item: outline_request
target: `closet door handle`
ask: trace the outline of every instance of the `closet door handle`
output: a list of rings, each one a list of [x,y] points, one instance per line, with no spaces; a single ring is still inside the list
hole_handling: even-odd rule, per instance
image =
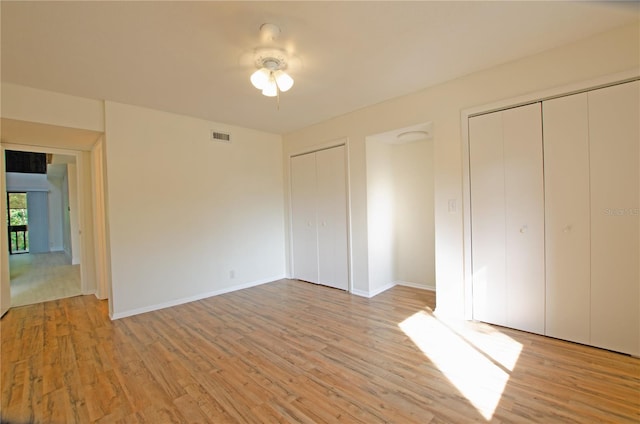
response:
[[[520,231],[519,229],[520,233],[524,233],[527,232],[528,228],[528,226],[527,225],[523,225],[522,227],[521,225]]]
[[[563,233],[567,233],[571,232],[572,228],[572,226],[571,225],[567,225],[563,227],[562,231]]]

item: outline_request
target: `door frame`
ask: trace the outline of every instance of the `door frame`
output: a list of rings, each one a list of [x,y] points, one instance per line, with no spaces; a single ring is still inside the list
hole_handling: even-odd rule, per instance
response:
[[[317,144],[299,149],[292,150],[287,156],[286,170],[288,182],[287,186],[287,196],[288,206],[287,210],[288,230],[288,253],[289,265],[287,271],[288,278],[293,278],[294,261],[293,258],[293,225],[292,212],[291,159],[294,157],[342,146],[346,147],[344,161],[345,170],[346,198],[347,240],[348,292],[353,293],[352,239],[351,210],[351,205],[349,143],[349,139],[345,137]]]
[[[75,157],[77,170],[76,175],[76,181],[78,189],[76,192],[76,199],[78,203],[78,224],[81,234],[79,238],[79,247],[82,257],[80,265],[81,291],[82,295],[94,294],[96,290],[89,290],[87,287],[87,282],[89,278],[87,267],[85,263],[89,254],[93,255],[93,249],[85,240],[82,236],[82,232],[85,227],[84,216],[85,212],[83,192],[82,194],[84,169],[86,165],[82,157],[83,151],[48,147],[7,143],[0,144],[0,156],[2,159],[2,184],[0,188],[5,195],[7,192],[6,186],[5,157],[5,150],[13,150],[29,152],[58,154]],[[0,235],[0,242],[5,246],[2,250],[2,261],[1,266],[3,270],[0,282],[0,290],[2,290],[2,303],[0,312],[0,316],[6,312],[4,309],[5,303],[5,293],[8,287],[10,292],[10,284],[8,256],[8,233],[5,228]],[[7,213],[7,207],[6,200],[3,200],[1,206],[5,217]],[[10,294],[9,296],[9,307],[10,305]]]

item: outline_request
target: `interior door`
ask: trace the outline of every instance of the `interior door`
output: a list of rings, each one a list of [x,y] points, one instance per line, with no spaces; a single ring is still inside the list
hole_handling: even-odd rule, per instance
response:
[[[473,317],[477,320],[507,326],[506,301],[506,242],[505,223],[506,219],[504,181],[504,156],[502,126],[502,114],[498,112],[469,118],[470,171],[472,239],[473,305]]]
[[[541,103],[536,103],[506,110],[503,113],[505,202],[506,214],[506,277],[507,299],[507,321],[509,327],[544,335],[545,303],[544,226],[544,193]]]
[[[544,204],[542,163],[542,132],[540,103],[524,106],[469,118],[473,292],[474,319],[537,333],[544,333]]]
[[[345,290],[349,289],[348,264],[348,244],[347,199],[345,146],[331,148],[297,156],[291,157],[291,201],[293,277],[298,279]]]
[[[593,345],[640,356],[640,81],[589,91],[589,122],[591,174],[591,340]]]
[[[543,101],[544,142],[546,269],[546,310],[545,335],[585,344],[590,342],[590,251],[590,197],[588,111],[587,92]]]
[[[317,190],[316,157],[314,153],[291,157],[291,180],[292,241],[293,261],[293,277],[301,280],[318,283],[318,255],[317,232]]]
[[[347,203],[345,161],[345,146],[340,146],[316,152],[317,184],[318,246],[318,283],[348,291],[348,252],[347,229]]]
[[[0,318],[9,310],[11,302],[10,282],[9,263],[8,259],[9,253],[9,248],[8,244],[9,240],[7,224],[3,223],[0,227],[0,240],[3,244],[0,247]],[[7,217],[6,177],[5,168],[5,149],[0,146],[0,194],[0,211],[3,217]]]

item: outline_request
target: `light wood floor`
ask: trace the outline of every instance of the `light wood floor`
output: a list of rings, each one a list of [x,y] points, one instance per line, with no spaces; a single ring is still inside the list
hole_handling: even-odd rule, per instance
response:
[[[43,302],[68,297],[81,295],[80,265],[71,265],[64,252],[34,253],[10,255],[11,307],[20,306]]]
[[[435,298],[431,292],[398,286],[368,300],[336,290],[295,281],[284,280],[114,322],[108,319],[106,302],[83,296],[12,309],[0,322],[2,418],[10,422],[75,423],[198,423],[371,423],[562,422],[594,422],[637,423],[640,419],[640,360],[624,355],[484,324],[446,325],[429,313]]]

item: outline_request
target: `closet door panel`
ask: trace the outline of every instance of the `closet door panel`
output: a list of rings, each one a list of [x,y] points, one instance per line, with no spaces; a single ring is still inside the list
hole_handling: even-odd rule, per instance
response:
[[[316,212],[317,208],[316,161],[315,153],[291,157],[291,192],[293,271],[293,277],[305,281],[318,282],[318,264],[317,221]]]
[[[506,221],[506,282],[507,326],[544,335],[544,305],[545,291],[544,258],[544,196],[541,105],[537,103],[503,111],[504,163],[504,184]]]
[[[348,291],[348,261],[346,183],[345,160],[345,146],[341,146],[316,152],[318,199],[317,205],[318,223],[318,283]]]
[[[502,114],[498,112],[469,118],[471,211],[472,230],[473,314],[474,319],[500,325],[507,325],[505,265],[505,221],[504,172],[502,123]]]
[[[640,153],[639,148],[640,82],[629,83],[592,91],[588,94],[591,170],[591,279],[591,345],[640,356],[640,268],[640,230],[639,219],[640,197]]]
[[[589,144],[587,92],[543,102],[544,138],[545,217],[546,257],[546,314],[545,333],[550,336],[585,344],[589,344],[590,332],[590,243]]]

